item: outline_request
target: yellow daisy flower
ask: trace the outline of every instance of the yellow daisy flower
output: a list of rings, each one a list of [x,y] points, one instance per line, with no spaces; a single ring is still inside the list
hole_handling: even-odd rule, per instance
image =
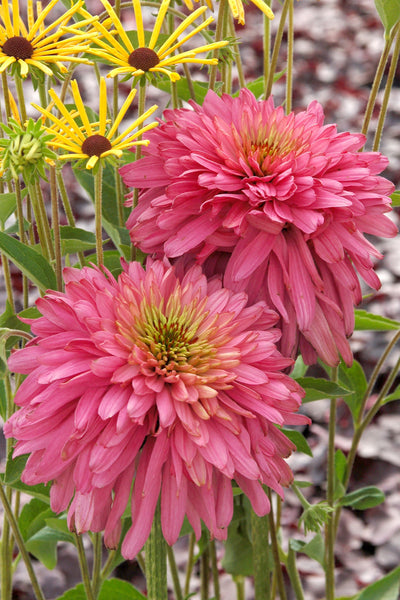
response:
[[[228,0],[229,6],[231,10],[233,17],[238,20],[239,24],[244,25],[245,23],[244,9],[243,5],[242,0]],[[265,2],[264,0],[251,0],[267,17],[272,20],[274,18],[274,14],[269,6]],[[193,10],[193,4],[192,0],[184,0],[185,4],[189,10]],[[211,1],[211,0],[206,0],[207,5],[212,11],[213,7]]]
[[[227,41],[216,42],[204,45],[191,50],[174,54],[185,42],[204,29],[213,21],[213,17],[209,17],[184,36],[178,41],[178,37],[185,32],[194,21],[208,9],[204,5],[185,18],[182,22],[164,43],[158,43],[159,35],[171,0],[162,0],[156,19],[149,43],[146,46],[140,0],[132,0],[136,22],[138,41],[137,48],[132,44],[119,19],[108,0],[101,0],[109,16],[105,23],[96,22],[92,24],[100,35],[92,40],[99,48],[91,48],[89,52],[117,66],[107,76],[112,77],[118,75],[131,75],[138,78],[147,72],[154,72],[166,74],[173,81],[180,80],[180,75],[170,68],[183,63],[216,64],[218,59],[197,58],[198,54],[207,52],[228,45]],[[110,32],[108,27],[112,22],[116,31]],[[115,39],[115,33],[119,34],[119,39]]]
[[[73,36],[62,39],[65,34],[65,26],[76,13],[81,11],[84,4],[84,0],[79,0],[66,12],[46,27],[43,22],[58,1],[53,0],[42,10],[40,1],[36,3],[37,17],[35,21],[33,0],[27,0],[27,28],[20,15],[19,0],[13,0],[10,6],[7,0],[1,0],[0,9],[0,73],[16,62],[20,68],[20,75],[25,78],[32,67],[37,68],[49,75],[54,75],[53,71],[50,67],[55,65],[61,71],[67,71],[60,61],[71,61],[81,63],[89,63],[87,59],[77,58],[77,54],[87,51],[89,41],[87,32],[77,31]],[[92,19],[80,21],[76,26],[79,28],[84,27],[94,20]]]
[[[59,111],[60,117],[53,115],[49,110],[32,103],[34,107],[52,122],[52,126],[46,128],[47,132],[53,134],[54,138],[51,142],[51,147],[63,149],[67,152],[57,157],[62,160],[75,160],[88,159],[86,163],[86,169],[93,169],[99,160],[109,157],[121,157],[124,150],[136,145],[148,145],[148,140],[135,140],[147,131],[159,125],[156,121],[134,132],[158,107],[154,105],[130,125],[121,135],[117,131],[136,93],[136,89],[132,90],[126,99],[111,126],[107,116],[107,95],[105,79],[101,77],[100,82],[99,119],[96,123],[90,122],[89,117],[82,100],[76,80],[71,81],[72,93],[76,108],[68,110],[52,88],[49,92],[53,104]]]
[[[242,0],[228,0],[229,6],[231,11],[234,18],[237,19],[239,24],[244,25],[245,23],[244,8]],[[254,5],[258,8],[265,14],[268,19],[274,19],[274,14],[271,9],[264,0],[251,0]]]

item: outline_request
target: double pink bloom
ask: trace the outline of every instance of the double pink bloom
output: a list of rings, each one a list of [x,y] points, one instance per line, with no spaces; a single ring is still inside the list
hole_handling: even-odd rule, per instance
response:
[[[277,316],[262,302],[249,305],[246,294],[225,290],[216,278],[208,282],[198,265],[179,276],[168,264],[158,261],[148,264],[146,272],[138,263],[127,264],[117,281],[110,273],[95,268],[65,269],[66,293],[50,291],[36,303],[42,317],[29,321],[36,337],[9,359],[10,370],[28,375],[14,397],[20,408],[5,424],[5,434],[18,440],[13,456],[31,453],[21,479],[29,485],[51,481],[51,508],[57,512],[68,509],[69,526],[79,532],[105,530],[105,543],[116,547],[121,533],[121,518],[129,501],[132,486],[132,525],[124,539],[121,553],[130,559],[141,549],[150,531],[156,505],[161,492],[161,517],[164,536],[170,545],[178,539],[185,513],[199,538],[202,520],[213,536],[224,540],[233,511],[232,479],[242,488],[259,516],[269,511],[269,502],[261,483],[281,493],[293,476],[284,460],[295,447],[276,426],[309,421],[297,413],[304,392],[294,380],[281,372],[292,363],[275,349],[279,333],[273,326]]]
[[[366,140],[362,134],[338,133],[334,125],[323,125],[323,110],[317,102],[312,102],[305,112],[285,114],[281,106],[275,109],[272,98],[258,102],[249,90],[242,89],[238,98],[209,92],[202,106],[191,103],[192,109],[171,110],[165,111],[165,121],[149,134],[150,144],[144,151],[145,158],[120,169],[126,184],[141,189],[138,206],[133,211],[127,222],[132,241],[146,253],[203,264],[206,274],[223,273],[225,286],[236,291],[246,290],[251,301],[263,299],[280,314],[281,342],[279,347],[285,356],[294,356],[300,350],[306,363],[314,363],[318,356],[329,365],[337,365],[340,354],[348,365],[353,361],[347,339],[354,329],[354,305],[361,301],[361,291],[357,273],[375,290],[381,283],[374,272],[372,259],[381,255],[365,237],[365,233],[388,237],[396,235],[397,227],[383,214],[390,211],[390,195],[394,188],[391,182],[378,175],[387,167],[388,160],[378,152],[359,152]]]

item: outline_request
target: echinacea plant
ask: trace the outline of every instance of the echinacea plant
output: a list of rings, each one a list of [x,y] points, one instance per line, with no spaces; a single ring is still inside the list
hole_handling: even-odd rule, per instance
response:
[[[375,5],[384,27],[382,54],[367,98],[370,69],[378,43],[372,44],[362,88],[352,95],[361,112],[344,122],[347,104],[335,113],[336,100],[313,85],[319,69],[296,61],[296,48],[306,29],[308,50],[314,46],[316,28],[331,27],[325,2],[283,0],[206,0],[195,6],[193,0],[65,1],[0,0],[0,257],[6,302],[0,318],[0,419],[5,436],[4,472],[0,477],[0,598],[10,600],[15,596],[15,568],[23,560],[36,600],[45,600],[48,591],[37,561],[51,570],[63,561],[57,542],[69,544],[78,557],[83,582],[70,590],[61,589],[59,600],[186,600],[194,595],[204,600],[289,600],[324,600],[398,598],[400,567],[371,582],[358,573],[344,593],[342,583],[352,565],[337,555],[342,511],[372,509],[386,499],[375,485],[362,486],[357,460],[361,437],[384,405],[387,412],[400,395],[397,384],[400,360],[391,354],[400,340],[400,321],[370,312],[369,298],[386,298],[380,261],[397,233],[399,199],[396,163],[385,157],[396,147],[386,143],[385,123],[400,56],[400,14],[395,2],[362,3],[376,26]],[[352,336],[359,329],[394,332],[375,365],[364,364],[363,341]],[[120,580],[116,567],[125,560],[138,562],[144,579],[137,584]],[[339,39],[328,59],[330,71],[347,51]],[[184,578],[174,556],[176,542],[186,570]],[[356,91],[342,76],[333,89]],[[317,566],[302,570],[299,554]],[[308,54],[322,62],[321,44]],[[361,70],[364,47],[354,54]],[[303,96],[302,73],[311,89]],[[336,3],[335,10],[348,11],[347,3]],[[347,436],[335,436],[344,423]]]

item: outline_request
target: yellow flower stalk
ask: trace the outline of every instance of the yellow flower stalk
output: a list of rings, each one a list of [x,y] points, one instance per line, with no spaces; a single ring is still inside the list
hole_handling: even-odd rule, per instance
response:
[[[207,18],[189,32],[186,30],[208,9],[204,5],[185,18],[182,22],[168,38],[164,43],[159,42],[160,32],[168,11],[170,0],[162,0],[148,45],[146,44],[140,0],[132,0],[137,30],[138,44],[136,48],[129,38],[113,8],[107,0],[101,0],[109,16],[106,22],[102,23],[98,22],[93,23],[94,28],[99,32],[99,37],[93,38],[93,42],[97,47],[91,47],[90,53],[116,66],[107,76],[112,77],[119,75],[130,75],[138,78],[148,72],[165,74],[174,82],[181,78],[172,68],[182,63],[217,64],[217,58],[198,58],[197,54],[202,54],[227,45],[228,41],[222,41],[206,44],[187,51],[175,53],[181,46],[198,33],[206,28],[213,21],[213,17]],[[115,31],[108,30],[111,24],[115,27]],[[115,38],[116,33],[119,37]],[[182,38],[178,39],[183,34]]]
[[[81,21],[75,25],[78,29],[73,36],[65,37],[65,27],[73,16],[82,10],[83,0],[74,3],[71,8],[58,18],[54,20],[46,27],[44,21],[59,0],[52,0],[43,10],[40,2],[36,2],[37,16],[35,21],[33,0],[27,0],[27,27],[20,15],[19,0],[12,0],[11,6],[7,0],[1,0],[0,9],[0,73],[15,63],[20,67],[20,74],[24,79],[32,68],[36,68],[48,75],[54,75],[54,65],[62,72],[67,70],[61,62],[70,61],[81,63],[86,63],[90,61],[76,56],[88,50],[89,38],[88,33],[78,30],[94,20],[92,19]]]
[[[136,94],[135,88],[129,94],[111,125],[107,117],[107,95],[105,79],[101,77],[100,82],[99,117],[98,122],[90,122],[89,117],[82,100],[76,80],[71,81],[72,93],[76,108],[68,110],[52,88],[49,92],[53,104],[59,111],[60,117],[56,116],[47,109],[32,103],[35,108],[51,121],[51,126],[46,128],[49,133],[53,134],[54,138],[51,142],[52,147],[61,149],[66,151],[57,157],[61,160],[75,160],[88,159],[86,163],[86,169],[92,169],[103,159],[110,157],[120,158],[124,150],[136,145],[148,145],[148,140],[136,140],[147,131],[157,126],[157,122],[151,123],[142,128],[137,129],[157,108],[157,104],[153,106],[131,124],[122,134],[118,134],[118,129]]]

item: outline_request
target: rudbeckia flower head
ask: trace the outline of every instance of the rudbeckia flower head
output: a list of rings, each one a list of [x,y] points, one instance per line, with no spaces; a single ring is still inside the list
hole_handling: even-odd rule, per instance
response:
[[[153,114],[157,108],[155,104],[136,120],[122,133],[118,133],[118,129],[136,94],[136,90],[131,90],[111,126],[107,116],[107,93],[105,80],[101,77],[100,84],[99,119],[97,123],[91,123],[81,97],[76,80],[71,81],[72,94],[77,109],[69,111],[53,89],[48,92],[55,106],[60,113],[60,117],[55,116],[52,112],[35,104],[32,105],[53,123],[46,130],[55,137],[51,143],[54,148],[64,149],[65,153],[58,156],[59,160],[86,160],[86,169],[93,169],[103,159],[120,158],[124,150],[137,145],[148,145],[148,140],[137,140],[136,138],[151,129],[157,126],[156,121],[138,129],[147,118]]]
[[[211,16],[189,31],[187,31],[194,21],[206,11],[206,7],[200,7],[182,21],[171,35],[163,42],[159,41],[160,32],[168,11],[170,0],[162,0],[151,35],[150,40],[146,44],[140,0],[132,0],[136,23],[138,44],[135,46],[124,29],[117,15],[108,0],[101,0],[109,16],[109,21],[105,24],[95,22],[94,27],[100,35],[94,38],[90,52],[114,65],[108,76],[124,75],[136,77],[140,77],[146,74],[165,74],[173,81],[179,80],[181,76],[174,70],[175,66],[183,63],[216,64],[218,59],[210,58],[199,58],[198,55],[226,46],[229,42],[223,41],[205,44],[184,52],[176,52],[181,46],[195,35],[207,28],[213,20]],[[114,32],[108,29],[111,24],[116,28]],[[115,38],[115,32],[120,37]]]
[[[34,338],[9,358],[10,369],[27,375],[14,398],[20,408],[4,426],[6,436],[17,438],[14,456],[30,453],[21,479],[28,484],[52,481],[50,498],[53,511],[68,510],[68,525],[78,532],[105,530],[105,544],[117,547],[121,530],[120,520],[131,497],[132,525],[121,544],[123,557],[132,558],[141,549],[150,532],[156,505],[161,495],[161,522],[165,539],[171,545],[177,540],[186,514],[198,538],[201,534],[201,519],[214,537],[225,540],[233,509],[232,479],[245,492],[259,516],[268,513],[269,503],[263,483],[281,494],[293,477],[285,459],[294,447],[277,425],[309,422],[297,412],[304,392],[294,380],[282,372],[291,362],[275,350],[279,332],[273,327],[277,317],[262,301],[249,306],[246,294],[224,290],[219,279],[207,280],[198,265],[180,273],[164,261],[149,262],[145,271],[137,262],[126,264],[117,281],[108,271],[95,268],[64,269],[65,293],[50,291],[36,303],[42,317],[30,321]]]
[[[19,0],[12,0],[11,6],[7,0],[1,0],[0,11],[0,73],[13,66],[18,69],[17,73],[24,79],[30,71],[33,75],[37,69],[50,76],[67,70],[61,62],[69,61],[81,63],[90,63],[85,59],[77,56],[81,53],[87,51],[90,35],[79,29],[85,26],[94,19],[79,21],[74,35],[66,37],[64,27],[81,9],[84,4],[83,0],[74,3],[68,11],[58,18],[52,20],[49,25],[45,26],[44,21],[59,0],[53,0],[42,10],[40,1],[36,3],[37,19],[34,18],[34,5],[33,0],[27,0],[27,27],[20,15]]]
[[[127,222],[132,241],[147,253],[159,253],[175,260],[184,255],[204,264],[208,274],[217,271],[224,274],[225,285],[236,290],[246,290],[252,300],[263,298],[280,313],[282,334],[280,347],[283,354],[294,357],[300,348],[306,363],[313,363],[319,357],[328,365],[336,365],[341,355],[348,365],[353,361],[348,339],[354,329],[354,304],[360,303],[362,295],[357,273],[374,289],[379,289],[380,282],[373,268],[373,260],[381,256],[364,234],[372,234],[388,237],[396,235],[398,229],[385,214],[391,210],[389,197],[394,188],[393,184],[379,175],[387,166],[388,160],[378,152],[359,152],[366,140],[362,134],[338,133],[335,125],[325,125],[321,104],[313,101],[305,111],[286,115],[281,107],[275,107],[272,98],[259,102],[249,90],[243,88],[237,98],[208,92],[202,107],[192,103],[192,109],[166,110],[165,121],[149,138],[151,142],[142,159],[121,169],[125,184],[142,189],[138,204]]]

